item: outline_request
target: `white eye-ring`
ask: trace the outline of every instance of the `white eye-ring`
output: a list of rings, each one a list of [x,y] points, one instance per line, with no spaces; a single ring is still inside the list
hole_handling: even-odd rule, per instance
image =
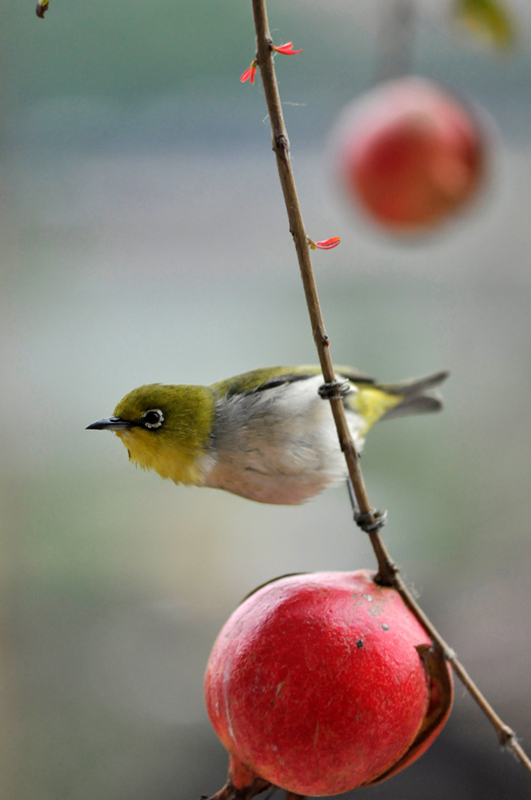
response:
[[[163,412],[159,409],[152,409],[145,412],[142,417],[142,423],[144,427],[151,429],[155,429],[160,428],[164,420]]]

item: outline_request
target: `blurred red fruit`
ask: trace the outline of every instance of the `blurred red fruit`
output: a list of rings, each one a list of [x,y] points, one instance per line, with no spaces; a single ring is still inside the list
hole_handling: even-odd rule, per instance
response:
[[[368,570],[351,573],[320,573],[282,578],[257,590],[236,610],[221,631],[210,656],[205,679],[206,705],[212,724],[230,754],[229,784],[215,797],[227,798],[237,791],[240,798],[250,797],[272,784],[301,795],[332,795],[385,779],[415,760],[439,733],[449,713],[452,700],[452,683],[446,663],[433,649],[427,635],[394,589],[377,586]]]
[[[357,101],[342,126],[334,147],[339,180],[348,197],[364,210],[380,225],[397,233],[415,234],[435,227],[462,210],[476,198],[487,173],[484,127],[473,111],[445,89],[431,81],[415,77],[406,77],[381,85]]]

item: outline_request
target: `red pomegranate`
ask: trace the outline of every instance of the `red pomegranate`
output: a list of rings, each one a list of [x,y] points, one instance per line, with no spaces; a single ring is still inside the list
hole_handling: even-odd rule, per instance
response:
[[[340,132],[334,137],[333,156],[337,177],[346,196],[379,225],[394,233],[417,234],[436,227],[468,206],[478,195],[487,173],[487,147],[484,123],[479,121],[476,113],[446,89],[431,81],[415,77],[406,77],[380,85],[358,100],[344,117]]]
[[[257,590],[242,603],[222,629],[212,650],[205,677],[206,705],[211,722],[230,755],[229,783],[218,797],[228,797],[233,790],[241,797],[251,797],[271,783],[299,795],[333,795],[383,780],[415,760],[438,735],[449,713],[452,699],[451,677],[443,658],[432,649],[430,639],[394,589],[375,585],[372,573],[364,570],[351,573],[319,573],[281,578]]]

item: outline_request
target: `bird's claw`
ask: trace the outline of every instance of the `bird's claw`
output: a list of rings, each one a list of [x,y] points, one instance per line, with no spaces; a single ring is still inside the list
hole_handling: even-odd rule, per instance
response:
[[[381,510],[377,509],[363,514],[358,511],[354,511],[354,519],[356,523],[364,532],[369,533],[375,532],[381,529],[386,523],[388,514],[387,510]]]
[[[318,392],[319,396],[324,400],[341,399],[352,391],[353,391],[353,387],[348,380],[339,381],[338,379],[334,381],[325,383],[319,387]]]

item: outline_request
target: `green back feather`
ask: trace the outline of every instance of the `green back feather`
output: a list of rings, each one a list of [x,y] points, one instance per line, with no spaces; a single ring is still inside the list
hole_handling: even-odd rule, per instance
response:
[[[218,399],[269,388],[284,383],[289,383],[314,377],[321,373],[321,367],[313,365],[290,366],[279,366],[254,370],[222,381],[212,385],[210,388]],[[336,370],[339,375],[349,379],[352,383],[374,383],[374,379],[349,367],[337,367]]]

